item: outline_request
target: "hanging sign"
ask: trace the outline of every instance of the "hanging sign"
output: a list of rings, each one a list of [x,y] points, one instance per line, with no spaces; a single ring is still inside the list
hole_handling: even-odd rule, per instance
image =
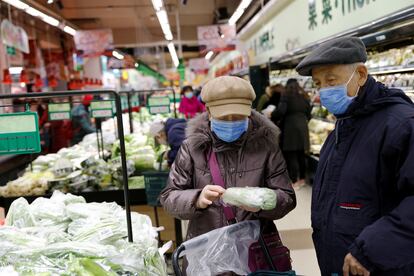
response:
[[[50,103],[52,104],[48,104],[48,116],[50,121],[54,121],[61,120],[71,119],[71,107],[70,103]]]
[[[161,114],[170,113],[170,98],[167,96],[150,96],[152,97],[148,98],[148,104],[149,112],[152,114]]]
[[[3,20],[0,27],[1,33],[1,39],[4,44],[8,46],[13,47],[27,54],[29,53],[29,40],[27,34],[23,28],[13,25],[9,20],[5,19],[6,20]]]
[[[201,47],[202,51],[206,52],[211,50],[212,51],[227,51],[235,49],[236,41],[236,25],[223,24],[221,25],[217,25],[201,26],[197,27],[197,31],[198,43]]]
[[[96,118],[100,118],[113,117],[115,111],[114,110],[114,101],[110,100],[105,100],[103,101],[92,101],[90,105],[91,117]]]
[[[0,114],[0,155],[11,154],[20,154],[37,153],[41,151],[38,116],[37,112],[24,112],[20,113],[12,113]]]
[[[100,29],[98,30],[77,31],[74,38],[77,51],[78,50],[82,50],[85,55],[98,55],[102,53],[107,49],[113,49],[113,35],[111,29]]]

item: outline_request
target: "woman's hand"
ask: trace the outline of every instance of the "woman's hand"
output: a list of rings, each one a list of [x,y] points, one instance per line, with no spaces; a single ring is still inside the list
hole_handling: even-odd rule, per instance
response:
[[[213,203],[213,201],[217,200],[222,196],[225,191],[225,189],[220,186],[216,185],[206,185],[203,189],[197,200],[196,204],[196,208],[201,209],[205,209]]]

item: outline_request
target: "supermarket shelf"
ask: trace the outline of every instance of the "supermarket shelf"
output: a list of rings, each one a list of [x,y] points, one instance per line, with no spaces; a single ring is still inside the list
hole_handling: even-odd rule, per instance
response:
[[[370,72],[371,75],[381,75],[390,74],[401,73],[414,72],[414,66],[407,67],[399,66],[395,67],[387,67],[378,69],[371,71]]]
[[[77,194],[84,197],[87,202],[115,202],[119,205],[123,206],[125,205],[124,196],[124,190],[109,190],[107,191],[85,192]],[[145,205],[147,202],[146,196],[145,189],[129,189],[130,201],[130,205]],[[1,198],[0,196],[0,206],[4,208],[6,214],[12,202],[19,197],[15,197]],[[26,200],[30,203],[34,201],[37,197],[47,197],[47,198],[51,196],[51,194],[47,195],[39,196],[25,196]]]

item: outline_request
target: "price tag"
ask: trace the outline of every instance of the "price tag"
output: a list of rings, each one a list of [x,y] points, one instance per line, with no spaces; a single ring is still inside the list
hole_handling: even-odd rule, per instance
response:
[[[103,101],[92,101],[90,107],[91,113],[91,117],[96,118],[100,118],[111,117],[113,116],[115,112],[114,107],[114,101],[110,100],[105,100]]]
[[[111,109],[109,110],[92,110],[91,114],[93,118],[101,118],[112,117],[113,115],[113,110]]]
[[[18,154],[37,153],[41,151],[38,116],[37,112],[24,112],[22,113],[10,113],[0,114],[0,154]]]
[[[52,121],[60,120],[71,119],[71,107],[70,103],[52,103],[48,105],[48,110],[49,120]]]
[[[170,105],[170,99],[169,97],[161,96],[163,97],[153,96],[148,99],[148,106],[163,106]]]
[[[139,107],[140,105],[139,98],[137,94],[135,94],[130,97],[130,101],[131,107]]]
[[[148,99],[148,104],[149,112],[152,114],[161,114],[170,113],[170,98],[167,96],[153,96]]]
[[[149,108],[149,112],[152,114],[163,114],[170,113],[170,107],[168,106],[150,106]]]
[[[113,231],[109,228],[105,228],[99,231],[98,232],[99,237],[100,241],[104,240],[112,236],[113,235]]]

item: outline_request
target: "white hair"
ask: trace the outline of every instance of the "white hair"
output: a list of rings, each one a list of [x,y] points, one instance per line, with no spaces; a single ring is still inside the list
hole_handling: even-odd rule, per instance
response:
[[[160,133],[160,132],[164,131],[165,125],[166,124],[162,121],[155,121],[150,125],[149,134],[154,137]]]

